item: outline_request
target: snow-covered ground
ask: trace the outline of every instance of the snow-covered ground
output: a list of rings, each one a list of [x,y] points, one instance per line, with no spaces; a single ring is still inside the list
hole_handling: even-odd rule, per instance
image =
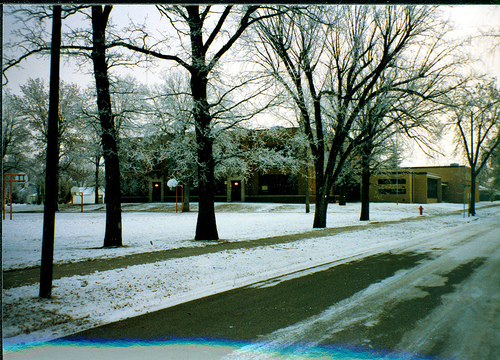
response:
[[[81,213],[79,206],[71,206],[56,214],[54,263],[63,263],[100,258],[107,258],[139,253],[183,247],[206,246],[206,242],[193,241],[197,215],[197,204],[192,204],[193,212],[187,213],[175,213],[175,204],[123,204],[124,211],[122,216],[123,238],[124,247],[116,249],[102,249],[105,225],[104,205],[85,205],[85,212]],[[311,212],[306,215],[304,205],[265,203],[218,203],[216,207],[219,238],[224,241],[235,241],[257,239],[265,237],[299,233],[311,230],[314,216],[314,205],[311,206]],[[20,205],[14,204],[13,220],[9,220],[8,212],[2,228],[3,266],[4,270],[40,265],[40,257],[43,221],[43,207],[34,205]],[[371,208],[371,222],[377,222],[419,217],[418,204],[400,204],[372,203]],[[370,223],[359,221],[360,204],[353,203],[342,207],[332,203],[328,209],[327,228]],[[424,204],[424,216],[432,215],[463,209],[463,204]],[[491,204],[486,202],[477,205],[484,206]]]
[[[445,239],[439,237],[439,232],[448,230],[469,231],[471,224],[500,218],[500,206],[484,208],[492,203],[479,203],[477,218],[463,217],[461,213],[439,216],[430,216],[463,209],[461,204],[424,204],[424,219],[381,227],[369,227],[332,236],[312,238],[295,242],[243,250],[234,250],[170,260],[55,280],[52,300],[38,299],[38,284],[3,290],[3,326],[4,348],[10,351],[23,344],[31,344],[52,339],[110,322],[153,311],[204,296],[295,271],[333,262],[340,262],[382,251],[411,249],[415,251],[445,247],[453,243],[453,237]],[[192,240],[197,213],[177,213],[171,208],[166,212],[154,212],[154,205],[129,205],[123,215],[123,227],[124,249],[99,249],[102,244],[105,215],[103,211],[77,212],[73,210],[58,213],[56,217],[55,261],[61,263],[182,247],[207,245]],[[298,233],[311,230],[313,213],[305,214],[303,205],[259,204],[217,204],[217,219],[220,238],[226,241],[240,241],[284,234]],[[22,212],[27,207],[18,205],[13,220],[5,220],[2,227],[3,269],[20,268],[39,264],[43,213]],[[371,204],[371,222],[378,222],[418,217],[418,204]],[[360,204],[349,204],[343,208],[334,204],[329,207],[328,228],[359,224]]]

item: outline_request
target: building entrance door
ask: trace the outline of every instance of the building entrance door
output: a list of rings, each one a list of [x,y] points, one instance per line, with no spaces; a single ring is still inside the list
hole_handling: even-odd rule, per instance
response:
[[[160,202],[161,200],[161,182],[153,182],[152,185],[152,202]]]
[[[234,180],[232,181],[231,182],[231,201],[241,201],[242,199],[241,193],[242,189],[241,181],[239,180]]]

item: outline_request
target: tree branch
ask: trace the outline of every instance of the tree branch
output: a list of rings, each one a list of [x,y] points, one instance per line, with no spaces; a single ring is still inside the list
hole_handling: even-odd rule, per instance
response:
[[[192,71],[192,66],[188,64],[178,57],[173,55],[163,54],[155,51],[130,44],[126,43],[122,41],[114,41],[107,46],[107,48],[118,47],[118,46],[127,48],[127,49],[131,50],[148,55],[161,59],[174,61],[189,71]]]

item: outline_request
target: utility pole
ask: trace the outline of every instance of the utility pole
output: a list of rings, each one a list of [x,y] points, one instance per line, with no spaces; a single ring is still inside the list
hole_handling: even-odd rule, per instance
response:
[[[62,10],[60,5],[53,5],[53,12],[52,35],[51,54],[50,77],[49,112],[48,119],[46,167],[46,178],[45,182],[46,190],[46,194],[44,208],[44,214],[40,279],[40,291],[39,296],[43,298],[51,298],[52,281],[55,222],[55,214],[57,206],[57,179],[59,152],[58,140],[59,106],[59,82],[60,60],[61,26],[61,14]]]

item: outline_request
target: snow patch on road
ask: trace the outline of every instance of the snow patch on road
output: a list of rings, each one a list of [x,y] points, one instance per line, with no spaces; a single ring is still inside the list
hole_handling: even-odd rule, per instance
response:
[[[428,296],[427,288],[444,286],[447,280],[446,275],[462,265],[477,258],[495,252],[490,264],[482,269],[470,283],[481,283],[481,289],[473,291],[467,284],[460,290],[445,297],[445,304],[441,306],[405,337],[397,349],[409,359],[414,357],[410,354],[428,353],[438,341],[446,340],[446,333],[451,335],[444,357],[457,359],[492,358],[479,356],[482,343],[487,342],[486,351],[499,348],[498,328],[492,331],[497,325],[499,304],[498,300],[499,288],[500,243],[494,222],[472,224],[468,230],[477,232],[477,240],[468,242],[459,247],[449,249],[437,258],[423,261],[418,265],[410,269],[397,271],[394,275],[370,286],[348,298],[335,304],[320,314],[262,337],[258,342],[238,349],[223,359],[229,360],[268,359],[301,343],[301,353],[311,355],[319,345],[328,340],[328,344],[338,334],[361,324],[368,327],[377,326],[382,315],[401,303],[414,299]],[[472,328],[486,325],[482,319],[472,320],[473,315],[482,317],[489,316],[488,325],[480,333],[470,335],[468,321],[472,321]],[[481,297],[475,301],[468,301],[471,295]],[[470,303],[478,304],[477,309],[469,308]],[[464,237],[455,237],[455,241],[462,241]],[[464,291],[468,294],[465,298],[460,298]],[[486,276],[490,276],[490,280],[482,282]],[[361,346],[364,339],[359,339]],[[495,281],[495,285],[488,288]]]
[[[443,295],[443,303],[418,323],[412,331],[406,333],[397,348],[400,351],[415,353],[423,353],[428,352],[438,345],[442,347],[441,354],[442,358],[459,359],[494,359],[500,352],[500,246],[497,230],[490,231],[483,238],[483,242],[469,249],[473,253],[481,253],[485,256],[485,250],[492,253],[487,262],[480,267],[467,281],[458,285],[455,292]]]

